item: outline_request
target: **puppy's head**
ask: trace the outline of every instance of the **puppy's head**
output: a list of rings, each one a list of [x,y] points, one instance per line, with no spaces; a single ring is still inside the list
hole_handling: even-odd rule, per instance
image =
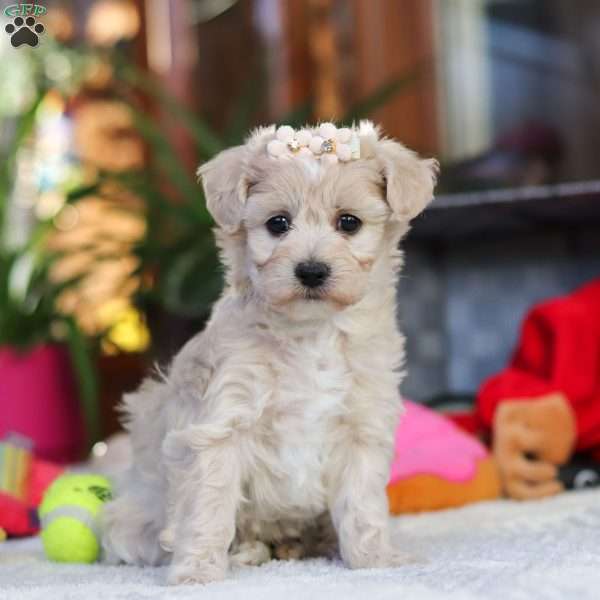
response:
[[[360,147],[360,158],[344,162],[326,161],[307,151],[275,158],[266,148],[277,136],[274,128],[259,129],[252,134],[245,145],[226,150],[200,168],[208,208],[218,225],[217,236],[230,272],[230,284],[251,286],[253,292],[274,309],[298,317],[312,317],[355,304],[371,289],[374,278],[391,278],[390,266],[400,238],[408,229],[408,222],[423,210],[432,198],[437,164],[434,160],[421,160],[414,153],[395,141],[380,138],[379,133],[370,122],[363,122],[353,132],[355,145]],[[317,135],[317,129],[307,131]]]

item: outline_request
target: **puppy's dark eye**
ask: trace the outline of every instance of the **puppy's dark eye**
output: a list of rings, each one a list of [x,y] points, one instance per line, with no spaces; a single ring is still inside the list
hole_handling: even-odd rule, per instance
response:
[[[276,236],[282,235],[288,231],[290,227],[290,220],[287,216],[283,215],[277,215],[272,217],[266,222],[266,226],[270,233]]]
[[[362,225],[362,221],[357,217],[353,215],[349,214],[344,214],[339,217],[337,224],[337,229],[346,233],[354,233],[358,231]]]

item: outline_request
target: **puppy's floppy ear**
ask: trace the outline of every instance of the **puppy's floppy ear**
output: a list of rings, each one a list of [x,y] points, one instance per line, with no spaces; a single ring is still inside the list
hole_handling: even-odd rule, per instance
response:
[[[199,168],[197,173],[202,182],[206,198],[207,208],[219,227],[229,234],[235,233],[239,228],[241,224],[244,204],[247,198],[248,188],[248,183],[244,174],[244,163],[247,153],[246,146],[238,146],[225,150]]]
[[[399,143],[388,139],[377,141],[376,157],[384,179],[386,198],[395,218],[403,221],[412,219],[422,212],[433,198],[433,191],[436,181],[439,166],[437,161],[433,159],[420,159],[418,155]]]

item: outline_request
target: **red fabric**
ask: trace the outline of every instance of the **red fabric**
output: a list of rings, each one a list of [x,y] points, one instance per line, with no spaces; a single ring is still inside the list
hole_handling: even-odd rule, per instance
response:
[[[36,507],[41,503],[44,493],[51,483],[65,471],[64,467],[50,462],[39,459],[34,459],[31,464],[28,481],[28,491],[27,502],[29,506]]]
[[[0,526],[11,536],[25,536],[35,534],[38,530],[38,524],[35,518],[35,509],[29,506],[25,503],[0,491]]]
[[[561,392],[567,397],[575,412],[578,430],[577,451],[591,451],[600,460],[600,278],[570,294],[542,303],[531,310],[524,322],[518,347],[508,367],[483,383],[478,395],[476,408],[478,419],[489,431],[497,405],[504,400],[530,399],[553,392]]]
[[[37,533],[39,526],[37,519],[37,508],[41,502],[44,492],[53,481],[64,472],[64,467],[45,461],[34,458],[31,463],[27,483],[27,497],[25,501],[20,500],[0,490],[0,526],[11,536],[25,536]]]
[[[479,431],[478,422],[472,411],[468,412],[453,412],[443,413],[445,417],[446,417],[455,423],[459,427],[463,430],[471,434],[475,434]]]

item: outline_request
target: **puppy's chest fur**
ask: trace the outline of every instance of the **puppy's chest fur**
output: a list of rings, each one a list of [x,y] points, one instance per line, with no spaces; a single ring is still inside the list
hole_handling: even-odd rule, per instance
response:
[[[331,431],[337,421],[347,410],[346,404],[351,378],[343,350],[343,341],[338,331],[331,327],[326,327],[316,332],[288,338],[285,344],[278,343],[270,348],[270,369],[272,380],[259,383],[267,400],[254,441],[260,468],[246,470],[246,483],[250,498],[264,505],[255,507],[256,512],[272,516],[278,512],[287,516],[296,513],[299,517],[314,516],[323,511],[326,502],[324,480],[327,457],[330,453]],[[256,492],[260,489],[260,499]]]

